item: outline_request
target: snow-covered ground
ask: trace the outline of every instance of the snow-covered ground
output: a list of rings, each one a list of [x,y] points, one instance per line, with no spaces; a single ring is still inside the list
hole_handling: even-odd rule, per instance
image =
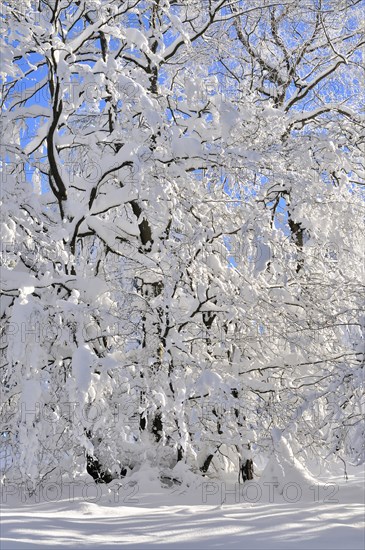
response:
[[[178,486],[162,489],[156,483],[149,480],[147,475],[134,485],[124,481],[118,491],[115,484],[110,487],[93,486],[90,480],[61,487],[48,483],[30,499],[21,495],[19,487],[5,484],[2,496],[1,531],[1,550],[35,548],[125,548],[214,549],[269,550],[276,549],[305,550],[340,549],[352,550],[364,548],[364,469],[351,469],[347,483],[340,476],[317,479],[313,485],[299,473],[286,479],[286,486],[281,496],[267,478],[239,487],[233,478],[185,490]],[[279,488],[283,486],[279,478]]]

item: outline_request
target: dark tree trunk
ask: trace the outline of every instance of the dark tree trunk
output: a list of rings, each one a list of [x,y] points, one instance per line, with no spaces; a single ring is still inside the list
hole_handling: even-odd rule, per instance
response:
[[[240,468],[238,480],[240,481],[241,476],[243,484],[246,481],[253,480],[254,469],[253,468],[253,463],[252,459],[247,459],[247,460],[241,463],[240,461]]]
[[[90,455],[86,455],[87,460],[87,464],[86,468],[88,473],[92,476],[96,483],[110,483],[113,479],[111,472],[103,470],[102,466],[97,458]]]
[[[177,462],[181,462],[179,461],[183,460],[184,455],[184,451],[182,447],[181,446],[180,444],[177,449]]]
[[[161,413],[157,413],[154,418],[153,420],[152,427],[152,432],[154,435],[157,442],[159,442],[162,436],[163,426]]]
[[[205,461],[203,465],[200,469],[203,474],[207,473],[208,470],[214,455],[212,454],[210,454],[205,460]]]

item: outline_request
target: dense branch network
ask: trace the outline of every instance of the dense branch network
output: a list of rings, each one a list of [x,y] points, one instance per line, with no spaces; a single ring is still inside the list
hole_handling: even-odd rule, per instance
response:
[[[363,402],[363,318],[361,312],[364,283],[361,234],[364,209],[363,180],[364,117],[361,100],[363,32],[358,2],[238,1],[103,0],[40,2],[19,5],[5,1],[1,17],[4,78],[2,86],[3,170],[2,200],[7,203],[7,215],[2,222],[4,238],[2,274],[4,338],[2,345],[2,422],[11,458],[7,467],[37,483],[53,467],[60,473],[75,473],[80,459],[96,479],[107,481],[150,463],[162,472],[181,466],[204,475],[238,467],[247,480],[252,476],[252,456],[272,452],[273,430],[280,430],[299,454],[314,452],[364,461],[361,445]],[[45,407],[47,415],[22,416],[22,410],[37,406]],[[93,407],[101,413],[92,421]]]

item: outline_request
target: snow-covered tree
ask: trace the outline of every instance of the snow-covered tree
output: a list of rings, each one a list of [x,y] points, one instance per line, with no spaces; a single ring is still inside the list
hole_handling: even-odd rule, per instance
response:
[[[252,455],[270,453],[278,434],[284,434],[300,457],[315,449],[323,458],[334,455],[363,462],[363,334],[362,294],[364,287],[362,236],[364,208],[363,181],[363,115],[361,111],[361,48],[364,43],[359,2],[266,2],[127,0],[2,3],[2,125],[4,141],[2,148],[3,255],[2,428],[7,470],[35,484],[49,473],[76,475],[86,470],[105,481],[150,464],[163,473],[175,467],[207,474],[249,466]]]

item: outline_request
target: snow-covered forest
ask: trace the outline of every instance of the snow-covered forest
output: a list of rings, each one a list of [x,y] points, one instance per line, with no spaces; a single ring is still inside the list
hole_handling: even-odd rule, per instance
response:
[[[33,495],[42,482],[86,479],[112,486],[119,480],[148,478],[164,486],[185,486],[232,476],[244,484],[259,478],[266,464],[278,469],[293,460],[303,475],[311,468],[337,468],[344,474],[365,462],[364,393],[364,183],[364,3],[358,0],[6,0],[1,4],[1,203],[1,476],[4,483],[19,483]]]

